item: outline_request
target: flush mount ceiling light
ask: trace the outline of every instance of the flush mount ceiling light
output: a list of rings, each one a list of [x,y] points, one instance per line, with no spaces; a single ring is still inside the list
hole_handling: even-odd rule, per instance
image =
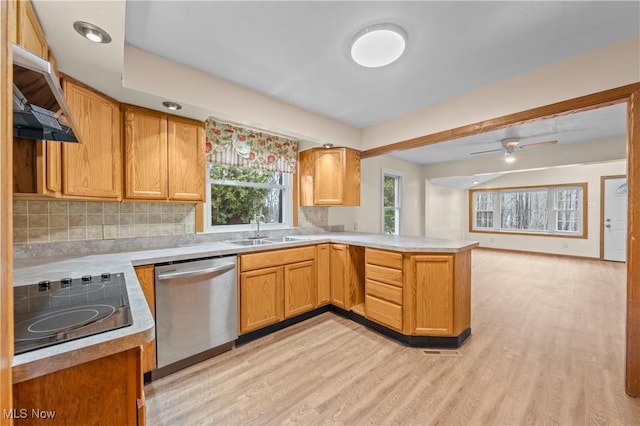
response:
[[[165,107],[170,110],[175,111],[182,109],[182,106],[179,104],[174,102],[166,101],[165,101],[161,104]]]
[[[85,22],[81,21],[76,21],[73,23],[73,27],[80,35],[93,42],[106,44],[111,42],[111,37],[106,31],[101,28],[90,23]]]
[[[381,23],[366,27],[356,33],[352,39],[350,45],[350,54],[353,60],[358,64],[364,67],[373,68],[381,67],[392,63],[398,59],[404,51],[406,46],[407,34],[402,28],[396,25],[387,23]]]
[[[324,148],[328,149],[333,147],[333,144],[331,143],[324,143],[323,146]]]

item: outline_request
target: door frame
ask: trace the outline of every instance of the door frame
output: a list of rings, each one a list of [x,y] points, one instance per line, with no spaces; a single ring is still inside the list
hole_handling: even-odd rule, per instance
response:
[[[605,180],[610,179],[627,178],[627,175],[609,175],[605,176],[601,176],[600,183],[600,260],[604,260],[604,247],[605,225],[604,215],[605,205],[605,199],[604,201],[605,193]]]
[[[640,82],[631,84],[516,113],[402,141],[363,151],[360,158],[365,158],[390,153],[397,150],[404,150],[487,132],[530,122],[621,103],[627,103],[627,172],[628,194],[627,273],[627,311],[626,334],[625,389],[629,396],[640,397]]]

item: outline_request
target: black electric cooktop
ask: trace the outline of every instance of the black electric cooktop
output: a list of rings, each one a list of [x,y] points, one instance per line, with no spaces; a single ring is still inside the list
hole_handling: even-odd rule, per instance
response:
[[[132,325],[131,315],[123,273],[104,273],[96,276],[87,275],[76,278],[65,278],[55,281],[43,281],[30,285],[14,287],[14,333],[15,353],[18,354],[88,336]]]

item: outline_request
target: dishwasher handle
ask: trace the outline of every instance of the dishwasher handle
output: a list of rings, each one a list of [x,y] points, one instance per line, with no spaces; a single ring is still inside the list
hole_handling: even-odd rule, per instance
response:
[[[233,263],[228,263],[230,264],[226,264],[214,267],[202,269],[186,271],[182,272],[179,271],[175,272],[162,273],[157,276],[159,280],[168,280],[180,278],[190,277],[213,274],[218,273],[223,273],[232,270],[237,266]]]

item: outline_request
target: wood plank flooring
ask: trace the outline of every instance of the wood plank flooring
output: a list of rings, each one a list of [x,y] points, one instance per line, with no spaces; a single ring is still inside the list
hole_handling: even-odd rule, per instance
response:
[[[326,313],[154,382],[146,387],[148,425],[379,424],[466,425],[640,425],[640,400],[627,397],[624,392],[626,269],[625,264],[475,249],[472,258],[472,337],[458,350],[463,356],[441,356],[425,354],[423,349],[405,347],[357,324],[332,313]]]

